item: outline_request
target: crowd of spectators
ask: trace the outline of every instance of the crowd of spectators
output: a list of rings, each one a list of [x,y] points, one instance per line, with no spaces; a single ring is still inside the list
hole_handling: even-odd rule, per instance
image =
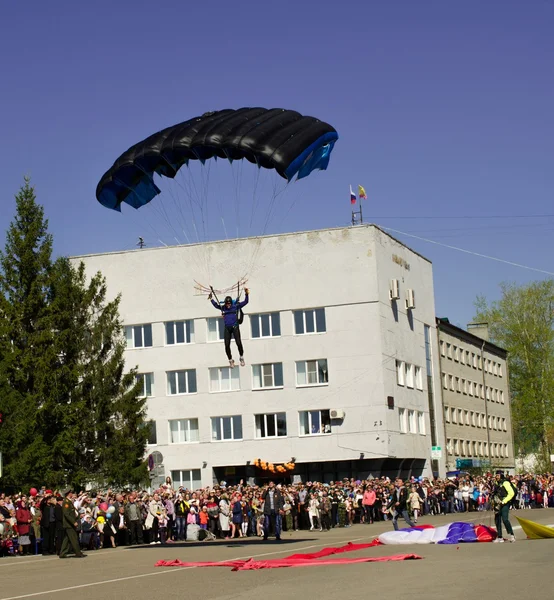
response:
[[[73,501],[79,516],[77,529],[81,548],[92,550],[142,544],[169,544],[191,540],[229,539],[258,536],[268,538],[268,526],[275,530],[275,522],[267,519],[268,510],[264,510],[266,486],[221,483],[210,487],[194,490],[175,488],[168,476],[165,483],[156,490],[87,491],[78,494]],[[277,483],[276,488],[280,501],[278,508],[278,530],[270,532],[279,538],[280,532],[304,530],[325,532],[336,527],[350,527],[355,524],[367,524],[392,519],[392,510],[389,501],[396,487],[403,485],[407,488],[407,507],[411,520],[416,521],[421,516],[491,510],[490,497],[495,478],[490,474],[477,476],[461,474],[451,479],[410,478],[404,481],[386,477],[363,480],[345,479],[339,482]],[[62,520],[62,493],[43,487],[12,495],[0,493],[0,554],[19,556],[25,554],[59,555],[64,535]],[[509,477],[518,489],[512,505],[514,509],[554,508],[554,475],[524,475]]]

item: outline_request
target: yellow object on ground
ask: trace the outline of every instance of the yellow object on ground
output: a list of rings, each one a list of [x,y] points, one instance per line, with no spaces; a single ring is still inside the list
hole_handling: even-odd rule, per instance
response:
[[[541,539],[554,538],[554,528],[549,527],[518,517],[516,517],[522,528],[525,533],[529,539]]]

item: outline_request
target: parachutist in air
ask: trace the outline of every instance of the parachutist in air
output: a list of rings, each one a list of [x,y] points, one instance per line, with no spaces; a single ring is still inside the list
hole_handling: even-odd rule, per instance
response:
[[[231,296],[226,296],[223,305],[213,299],[213,293],[209,294],[208,299],[216,309],[220,311],[224,321],[224,340],[225,350],[231,369],[236,365],[232,357],[231,346],[231,339],[234,338],[240,355],[240,365],[244,367],[245,363],[243,355],[244,353],[240,331],[240,326],[243,317],[241,309],[249,303],[249,290],[245,287],[245,298],[242,302],[237,298],[234,302]]]

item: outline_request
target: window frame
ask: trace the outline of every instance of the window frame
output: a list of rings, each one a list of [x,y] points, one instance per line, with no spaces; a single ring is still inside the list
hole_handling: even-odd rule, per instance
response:
[[[206,343],[216,343],[220,342],[224,340],[224,331],[225,327],[223,318],[221,316],[217,317],[207,317],[206,320],[207,333],[206,338]],[[210,339],[210,322],[216,323],[217,327],[217,332],[219,336],[217,339]],[[231,341],[235,341],[233,337]]]
[[[193,395],[198,393],[198,386],[196,369],[178,369],[176,370],[166,371],[166,396],[178,396]],[[185,372],[186,387],[186,391],[184,392],[177,391],[176,393],[171,393],[170,375],[175,374],[175,389],[178,390],[178,377],[177,373]],[[194,372],[194,378],[195,390],[190,392],[190,374]]]
[[[277,338],[282,336],[282,332],[280,318],[280,311],[275,311],[271,312],[249,314],[251,339],[262,339]],[[269,325],[270,335],[263,335],[262,317],[267,317],[269,318]],[[274,335],[274,316],[278,324],[279,333]],[[254,321],[256,318],[258,322],[257,326],[259,335],[254,335]]]
[[[244,434],[241,414],[237,415],[225,415],[210,417],[211,433],[211,441],[215,443],[221,443],[243,441],[244,439]],[[224,438],[224,429],[223,420],[226,419],[230,419],[231,438]],[[235,424],[234,419],[238,419],[240,422],[240,429],[241,437],[234,437]],[[219,422],[219,433],[222,437],[220,439],[214,438],[214,424],[217,419]]]
[[[275,439],[288,437],[287,416],[286,411],[281,412],[267,413],[258,413],[254,415],[255,435],[255,439],[261,440],[262,439]],[[276,433],[275,435],[261,435],[262,427],[258,425],[258,418],[262,417],[264,418],[264,427],[267,434],[268,429],[267,425],[268,421],[267,417],[273,417],[273,425]],[[283,435],[279,435],[279,423],[278,425],[279,415],[284,415],[285,432]]]
[[[141,323],[143,324],[125,325],[124,327],[124,331],[126,342],[126,349],[140,349],[151,348],[154,346],[153,341],[153,332],[152,323]],[[144,343],[145,341],[145,328],[149,328],[149,333],[151,344],[146,346],[145,343],[139,346],[136,345],[135,338],[135,329],[141,328],[141,337]],[[130,347],[129,342],[132,339],[132,344]],[[131,335],[129,338],[128,332],[131,331]]]
[[[169,418],[168,423],[169,434],[168,441],[169,445],[197,444],[201,442],[200,441],[199,420],[196,416],[192,418],[170,419]],[[173,441],[173,436],[172,423],[179,423],[178,434],[184,433],[184,441]],[[195,431],[189,426],[194,420],[197,426],[196,429],[196,434],[198,439],[195,440],[193,439],[186,440],[187,435],[190,436],[191,431]],[[181,424],[184,423],[187,425],[181,430]]]
[[[315,307],[317,308],[300,309],[292,311],[294,335],[319,335],[327,332],[326,313],[325,307]],[[314,332],[306,332],[306,313],[313,313]],[[318,331],[317,326],[318,321],[317,314],[318,311],[322,311],[323,319],[324,328],[322,331]],[[297,326],[296,315],[302,312],[302,322],[304,331],[300,332],[297,331]]]
[[[190,345],[195,343],[195,334],[194,319],[182,319],[180,320],[168,321],[164,322],[165,346],[168,347]],[[171,344],[168,340],[168,326],[172,325],[173,335],[173,339],[177,341],[177,325],[182,323],[183,325],[184,342],[175,341]],[[190,340],[187,343],[187,338]]]
[[[137,373],[136,376],[137,381],[141,379],[142,385],[142,392],[146,392],[143,394],[140,394],[139,397],[144,398],[150,398],[155,396],[154,389],[154,383],[155,379],[154,376],[154,372],[146,372],[144,373]],[[146,385],[147,387],[146,380],[147,376],[149,376],[150,382],[150,394],[146,393],[147,392]]]
[[[328,361],[324,358],[320,358],[318,359],[312,359],[295,361],[296,386],[297,388],[316,387],[329,386],[329,378]],[[308,383],[309,374],[315,372],[308,370],[308,363],[315,363],[315,371],[318,381],[315,383]],[[307,383],[299,383],[299,372],[298,367],[302,364],[305,370],[304,372]],[[324,371],[319,363],[323,362],[324,360],[326,369]],[[320,373],[323,373],[323,376],[326,381],[320,381]]]
[[[173,484],[175,485],[177,481],[183,488],[193,492],[197,490],[202,488],[201,473],[201,469],[200,468],[196,469],[174,469],[170,471]],[[182,485],[183,480],[182,475],[184,473],[189,473],[189,478],[188,485]],[[199,475],[199,478],[195,480],[199,482],[199,488],[193,488],[195,479],[193,475],[196,471]],[[180,473],[179,479],[175,477],[175,473]]]
[[[283,362],[276,362],[274,363],[261,363],[252,365],[252,391],[256,391],[278,389],[284,389],[284,383]],[[269,386],[264,386],[263,383],[264,379],[267,375],[263,373],[263,368],[268,366],[272,366],[272,373],[271,373],[273,385]],[[275,368],[278,364],[280,366],[281,384],[276,386]],[[255,371],[256,367],[260,369],[259,380],[262,385],[259,387],[255,387],[256,379],[256,375]]]
[[[229,366],[224,366],[222,367],[209,367],[208,371],[209,381],[209,394],[237,392],[241,391],[240,370],[238,366],[232,368]],[[222,371],[224,370],[229,371],[229,377],[230,389],[221,389],[222,377]],[[216,390],[212,389],[212,382],[214,381],[212,378],[212,372],[217,370],[218,377],[219,389]],[[237,381],[239,387],[233,388],[233,381]],[[236,378],[233,378],[233,374],[237,374]]]
[[[306,409],[298,412],[299,416],[299,437],[303,437],[324,436],[332,434],[332,429],[330,413],[330,409]],[[310,432],[313,426],[312,419],[312,413],[319,413],[320,431],[315,433]],[[302,418],[304,414],[308,415],[308,422],[310,433],[303,433],[303,428],[304,424]],[[324,431],[326,424],[323,419],[323,413],[327,413],[327,422],[329,427],[329,431]]]

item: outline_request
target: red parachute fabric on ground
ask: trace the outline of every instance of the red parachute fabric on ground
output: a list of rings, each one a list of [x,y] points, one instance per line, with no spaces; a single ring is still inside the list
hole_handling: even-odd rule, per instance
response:
[[[489,527],[482,525],[476,525],[475,530],[476,537],[478,542],[492,542],[497,536],[497,532],[493,529]]]
[[[286,557],[287,560],[296,559],[316,559],[340,553],[360,550],[380,545],[382,545],[380,541],[377,538],[370,543],[364,544],[355,544],[349,541],[346,545],[339,547],[328,547],[314,553],[296,554]]]
[[[256,560],[252,558],[243,560],[234,560],[219,562],[184,562],[177,559],[170,561],[161,560],[156,563],[156,567],[172,567],[176,566],[189,568],[198,567],[231,567],[232,571],[256,570],[273,568],[300,567],[323,565],[352,564],[370,562],[379,562],[421,559],[423,557],[413,554],[404,554],[381,557],[341,558],[322,560],[318,559],[335,554],[360,550],[381,545],[377,539],[368,544],[354,544],[350,542],[344,546],[324,548],[320,552],[305,554],[297,554],[281,559]]]
[[[321,560],[313,559],[297,559],[293,560],[285,559],[279,559],[257,560],[252,559],[228,561],[229,562],[183,562],[178,560],[168,561],[159,560],[155,566],[160,567],[171,567],[175,566],[184,567],[231,567],[232,571],[256,570],[278,568],[292,568],[312,566],[325,566],[343,564],[355,564],[359,563],[413,560],[421,559],[423,557],[413,554],[402,554],[382,557],[342,558]]]

